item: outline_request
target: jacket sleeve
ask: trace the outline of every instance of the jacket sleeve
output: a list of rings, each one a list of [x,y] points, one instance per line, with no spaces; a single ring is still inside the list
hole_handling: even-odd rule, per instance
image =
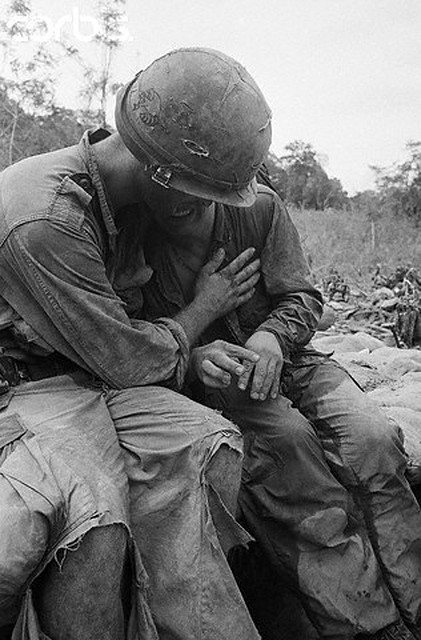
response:
[[[256,330],[262,330],[272,332],[277,338],[287,360],[295,348],[307,344],[312,337],[315,331],[323,310],[322,296],[311,283],[309,267],[305,258],[297,230],[281,200],[275,195],[272,202],[273,210],[272,222],[261,255],[262,273],[267,293],[270,297],[272,310]]]
[[[113,388],[124,388],[164,382],[166,386],[177,388],[181,385],[187,366],[189,347],[183,328],[175,320],[158,318],[154,323],[129,319],[122,301],[115,293],[108,278],[99,246],[80,212],[67,209],[64,215],[59,214],[54,218],[29,221],[13,229],[0,247],[0,293],[10,304],[52,348],[96,375]]]

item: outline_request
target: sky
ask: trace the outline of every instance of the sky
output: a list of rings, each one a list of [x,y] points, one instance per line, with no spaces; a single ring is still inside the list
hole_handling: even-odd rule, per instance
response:
[[[310,143],[320,155],[323,166],[330,176],[339,178],[349,194],[374,187],[374,174],[369,165],[388,166],[405,158],[405,144],[411,140],[421,140],[421,0],[127,0],[122,32],[122,42],[113,64],[113,74],[116,81],[128,81],[134,73],[171,49],[186,46],[203,46],[218,49],[235,58],[245,66],[260,86],[273,112],[273,153],[283,155],[285,144],[298,139]],[[31,0],[35,15],[49,17],[56,31],[60,31],[59,20],[66,20],[67,38],[73,38],[74,44],[95,61],[95,49],[88,40],[95,11],[93,2],[74,0]],[[76,107],[78,82],[75,69],[64,65],[57,91],[60,102]],[[0,7],[7,4],[7,0],[0,0]]]

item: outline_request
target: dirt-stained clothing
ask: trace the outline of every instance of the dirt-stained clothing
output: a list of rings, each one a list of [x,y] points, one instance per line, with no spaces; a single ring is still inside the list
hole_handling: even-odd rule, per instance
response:
[[[5,169],[0,176],[0,294],[43,340],[44,346],[65,356],[83,368],[89,370],[113,388],[125,388],[145,385],[173,379],[175,385],[183,380],[188,356],[188,346],[184,332],[179,324],[170,320],[160,319],[152,324],[129,319],[122,301],[111,285],[119,276],[115,250],[118,231],[114,219],[115,215],[106,194],[89,140],[86,134],[79,145],[26,159]],[[101,135],[92,136],[93,142]]]
[[[280,202],[274,200],[273,191],[260,184],[257,204],[243,210],[216,203],[216,215],[209,255],[222,247],[226,250],[225,263],[229,262],[245,248],[255,247],[257,256],[261,259],[262,278],[257,284],[253,298],[234,311],[211,325],[202,336],[201,342],[205,343],[215,339],[224,339],[242,345],[257,328],[273,333],[280,343],[285,359],[299,346],[307,344],[313,335],[322,312],[322,298],[311,282],[308,266],[300,243],[297,231]],[[147,260],[156,272],[143,290],[147,296],[147,308],[143,310],[143,295],[138,296],[138,309],[131,295],[130,316],[155,317],[163,312],[172,318],[186,303],[173,265],[174,253],[169,249],[171,242],[166,243],[161,231],[157,231],[155,236],[150,232],[148,240]]]
[[[301,592],[307,613],[323,638],[352,638],[357,632],[373,632],[402,617],[411,625],[419,623],[421,612],[421,517],[419,508],[405,478],[406,459],[399,430],[391,425],[338,364],[306,345],[314,333],[320,313],[320,296],[311,284],[296,231],[280,200],[265,187],[261,187],[256,205],[241,211],[221,205],[217,207],[212,247],[224,246],[227,262],[248,246],[255,246],[262,263],[262,277],[253,298],[241,308],[210,327],[201,338],[204,343],[219,338],[243,344],[249,335],[259,329],[269,330],[277,336],[285,357],[281,386],[282,394],[275,400],[256,401],[238,389],[234,381],[228,389],[214,391],[196,382],[193,397],[221,410],[242,428],[246,442],[240,509],[246,525],[265,550],[274,565]],[[185,305],[176,263],[171,261],[172,253],[157,243],[148,245],[148,260],[156,272],[144,289],[144,310],[151,319],[161,314],[174,315]]]
[[[21,609],[13,640],[45,638],[37,622],[29,587],[50,560],[61,562],[91,527],[121,524],[132,534],[133,604],[127,640],[152,640],[170,638],[213,640],[228,635],[234,639],[257,640],[258,635],[227,564],[218,535],[227,543],[240,532],[207,476],[211,467],[222,460],[228,472],[241,472],[242,438],[236,427],[210,409],[197,404],[167,388],[152,386],[162,381],[176,389],[183,380],[190,348],[181,325],[167,318],[152,323],[129,319],[125,305],[112,286],[119,277],[114,216],[96,165],[92,136],[85,135],[79,145],[22,161],[0,173],[0,295],[3,301],[0,342],[8,354],[22,359],[23,382],[10,391],[0,408],[0,626],[13,622]],[[209,507],[210,499],[223,529],[217,535]],[[150,273],[141,266],[137,274],[143,283]]]

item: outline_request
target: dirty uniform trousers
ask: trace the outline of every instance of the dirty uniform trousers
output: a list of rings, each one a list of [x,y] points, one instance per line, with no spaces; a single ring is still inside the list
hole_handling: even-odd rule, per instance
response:
[[[242,440],[238,430],[222,417],[165,388],[144,387],[119,391],[92,387],[86,374],[24,383],[17,387],[7,407],[0,412],[0,544],[0,626],[9,624],[19,617],[14,640],[43,638],[31,593],[31,584],[50,562],[65,562],[66,554],[75,552],[82,537],[93,527],[121,524],[132,534],[133,600],[127,640],[177,639],[188,640],[215,640],[225,637],[254,640],[259,637],[231,574],[210,514],[208,496],[212,492],[214,502],[218,503],[218,492],[208,487],[208,471],[219,459],[231,478],[240,470]],[[231,516],[220,502],[220,522],[228,529],[234,526]]]
[[[352,638],[356,632],[373,632],[398,619],[400,613],[408,624],[419,623],[421,611],[421,518],[419,508],[405,478],[406,461],[399,429],[390,424],[339,365],[324,357],[306,356],[285,367],[283,387],[285,394],[275,400],[255,401],[233,384],[228,390],[208,393],[207,403],[220,409],[241,427],[245,435],[245,457],[239,503],[246,526],[264,548],[272,563],[303,596],[303,603],[312,621],[323,638]]]

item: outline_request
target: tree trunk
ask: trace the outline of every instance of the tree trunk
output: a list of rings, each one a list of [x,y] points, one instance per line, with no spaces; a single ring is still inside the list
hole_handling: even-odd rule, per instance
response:
[[[372,251],[374,251],[376,247],[376,233],[375,224],[374,220],[371,220],[370,224],[371,232],[371,247]]]

